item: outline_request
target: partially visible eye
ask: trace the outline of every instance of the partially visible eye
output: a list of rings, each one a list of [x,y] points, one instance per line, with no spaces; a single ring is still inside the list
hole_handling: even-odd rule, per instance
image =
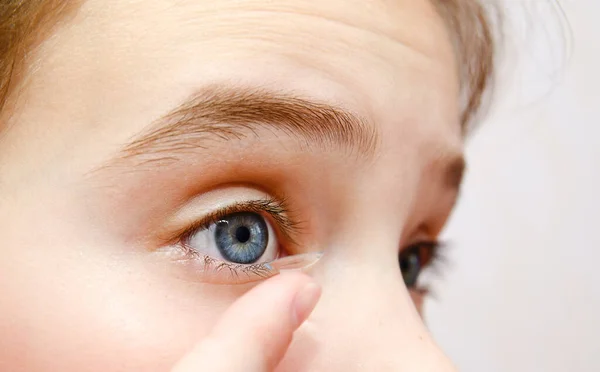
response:
[[[228,262],[239,264],[252,264],[274,260],[277,256],[278,244],[270,224],[260,214],[252,212],[238,212],[223,216],[217,221],[199,229],[188,236],[185,242],[186,248],[194,251],[199,254],[210,256]]]
[[[422,242],[414,244],[403,250],[399,253],[399,264],[406,287],[409,289],[417,288],[417,284],[419,277],[423,270],[425,268],[429,265],[435,257],[439,246],[437,242]]]

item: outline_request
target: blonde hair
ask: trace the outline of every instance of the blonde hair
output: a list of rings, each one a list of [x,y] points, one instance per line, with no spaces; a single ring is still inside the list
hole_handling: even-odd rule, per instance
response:
[[[491,20],[492,12],[495,16],[496,25],[499,26],[500,18],[497,8],[491,6],[487,8],[478,0],[432,0],[450,30],[457,56],[463,94],[463,107],[461,121],[465,131],[482,105],[484,96],[493,77],[496,46]]]
[[[463,86],[464,104],[461,120],[465,129],[482,104],[482,98],[487,90],[494,68],[494,41],[488,13],[479,0],[431,0],[437,8],[451,32],[456,51],[460,69],[459,73]],[[73,0],[1,0],[0,5],[0,114],[5,110],[7,101],[14,87],[22,76],[27,55],[34,47],[48,36],[57,23],[64,19],[69,12],[77,7],[79,1]]]

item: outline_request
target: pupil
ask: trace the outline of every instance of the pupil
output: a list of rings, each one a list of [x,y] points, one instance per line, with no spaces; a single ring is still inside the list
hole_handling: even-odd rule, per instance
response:
[[[243,226],[241,226],[236,229],[235,234],[236,239],[241,243],[246,243],[250,238],[250,231],[247,227]]]

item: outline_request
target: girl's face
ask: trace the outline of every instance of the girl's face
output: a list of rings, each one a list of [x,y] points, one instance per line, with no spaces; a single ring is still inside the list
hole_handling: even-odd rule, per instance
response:
[[[308,271],[323,287],[323,297],[312,315],[297,333],[280,369],[287,371],[442,371],[452,369],[432,340],[419,316],[423,293],[415,279],[434,253],[433,245],[455,202],[462,169],[458,70],[448,32],[429,0],[359,1],[156,0],[148,1],[88,0],[30,55],[27,74],[14,96],[15,104],[0,141],[0,230],[2,237],[0,267],[0,370],[164,371],[207,332],[227,307],[274,267],[265,263],[281,257],[323,251],[324,255]]]

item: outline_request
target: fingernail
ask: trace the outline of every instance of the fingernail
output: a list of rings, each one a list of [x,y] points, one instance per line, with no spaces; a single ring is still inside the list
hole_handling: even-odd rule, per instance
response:
[[[320,297],[321,293],[321,287],[317,284],[312,282],[305,285],[296,295],[293,302],[293,319],[295,323],[295,328],[299,327],[308,317],[311,313],[316,305]]]

